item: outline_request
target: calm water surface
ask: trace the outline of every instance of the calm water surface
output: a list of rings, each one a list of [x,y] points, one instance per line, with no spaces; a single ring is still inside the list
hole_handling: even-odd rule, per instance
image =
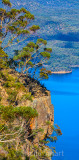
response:
[[[50,143],[49,146],[52,147],[52,145],[56,146],[56,150],[57,152],[53,158],[53,160],[79,160],[79,69],[74,69],[76,70],[73,70],[72,74],[62,75],[54,75],[50,76],[49,80],[48,81],[44,81],[45,86],[51,91],[51,100],[54,106],[54,120],[56,125],[57,123],[60,127],[62,131],[63,135],[60,137],[58,137],[58,141],[54,144]]]

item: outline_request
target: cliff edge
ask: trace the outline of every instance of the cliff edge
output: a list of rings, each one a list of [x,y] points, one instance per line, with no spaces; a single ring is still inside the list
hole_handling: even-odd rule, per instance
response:
[[[16,134],[15,140],[16,140],[17,145],[16,150],[19,148],[21,148],[23,155],[26,155],[29,159],[30,155],[32,157],[40,151],[39,160],[43,159],[43,158],[47,160],[51,159],[51,151],[48,147],[44,145],[43,140],[46,139],[47,136],[52,134],[53,130],[51,126],[53,126],[54,120],[54,108],[52,104],[51,103],[51,99],[50,92],[46,90],[47,89],[43,86],[37,81],[29,77],[24,76],[26,75],[21,76],[18,80],[18,82],[16,81],[17,77],[20,74],[15,71],[10,69],[11,70],[2,70],[0,73],[0,106],[4,105],[3,106],[5,107],[10,106],[8,107],[12,106],[16,109],[17,108],[19,108],[23,106],[28,107],[26,106],[31,106],[31,108],[37,111],[38,115],[38,116],[30,118],[28,122],[27,121],[24,117],[22,119],[21,117],[22,113],[18,119],[18,114],[15,119],[12,123],[11,125],[15,126],[15,124],[19,126],[20,127],[21,125],[21,129],[23,133],[23,137],[19,137],[19,130]],[[5,156],[5,158],[8,153],[8,151],[5,151],[5,147],[4,149],[2,144],[0,151],[0,153],[4,153]],[[8,138],[12,139],[9,137],[6,139],[5,137],[5,141],[9,141]],[[12,129],[11,133],[11,135],[13,131],[15,136],[15,133]],[[10,134],[10,131],[8,131],[8,134]],[[9,123],[7,120],[7,124]],[[2,122],[1,118],[0,121]],[[38,149],[39,147],[39,151]]]

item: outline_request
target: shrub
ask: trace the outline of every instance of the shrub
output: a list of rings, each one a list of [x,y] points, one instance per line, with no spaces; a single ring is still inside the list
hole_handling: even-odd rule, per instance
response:
[[[35,156],[33,155],[31,155],[30,158],[30,160],[37,160]]]
[[[21,117],[26,119],[33,118],[37,116],[38,116],[38,114],[35,108],[34,110],[32,107],[21,106],[21,107],[6,106],[5,106],[0,106],[0,114],[2,118],[3,119],[7,121],[12,121],[17,117],[21,116]]]
[[[23,117],[24,118],[28,119],[29,118],[33,118],[37,116],[38,116],[38,114],[35,108],[34,110],[32,107],[20,106],[22,107],[18,107],[14,108],[14,112],[16,116],[18,115]]]
[[[8,95],[9,93],[8,99],[9,103],[14,103],[16,101],[17,91],[15,90],[7,90]]]
[[[0,106],[0,112],[2,119],[3,119],[7,121],[13,121],[14,119],[14,117],[13,106]]]
[[[28,93],[27,93],[23,95],[22,95],[21,99],[23,100],[27,100],[27,99],[31,101],[32,101],[33,96],[32,96],[30,92]]]
[[[13,148],[9,148],[11,149],[8,149],[7,160],[22,160],[22,152],[21,151],[17,151]]]

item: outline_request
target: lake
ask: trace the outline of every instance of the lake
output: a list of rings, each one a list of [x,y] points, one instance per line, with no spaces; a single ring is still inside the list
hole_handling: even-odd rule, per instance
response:
[[[52,103],[54,106],[54,124],[58,124],[60,127],[63,134],[62,136],[58,137],[58,141],[55,143],[54,144],[52,143],[49,144],[50,147],[55,146],[56,148],[57,153],[55,155],[52,159],[55,160],[74,160],[74,159],[78,160],[79,158],[79,69],[75,69],[71,74],[59,75],[51,75],[49,79],[44,81],[43,82],[47,88],[51,93],[51,99]]]

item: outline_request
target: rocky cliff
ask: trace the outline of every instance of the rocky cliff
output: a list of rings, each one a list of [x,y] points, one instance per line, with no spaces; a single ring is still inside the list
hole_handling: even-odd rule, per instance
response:
[[[43,148],[43,152],[41,149],[41,144],[38,143],[46,138],[47,136],[52,134],[53,130],[51,126],[53,126],[54,120],[54,108],[52,104],[51,103],[51,99],[50,92],[46,90],[47,89],[43,86],[41,86],[39,82],[29,77],[26,78],[26,76],[20,77],[18,83],[16,82],[16,78],[19,73],[16,72],[11,70],[7,71],[4,70],[1,74],[0,77],[0,105],[5,105],[5,106],[9,105],[13,105],[16,109],[16,107],[25,106],[30,106],[38,112],[38,116],[36,117],[31,118],[27,126],[26,121],[24,118],[22,121],[22,126],[24,130],[24,143],[22,144],[23,139],[19,138],[16,138],[16,140],[20,146],[23,151],[23,153],[29,157],[35,150],[34,146],[40,149],[41,150],[41,154],[47,154],[48,159],[51,159],[51,153],[49,148],[44,145],[42,146]],[[19,120],[17,117],[16,120],[14,121],[14,125],[16,121],[16,123],[19,124]],[[34,130],[35,132],[36,130],[35,135],[32,136]],[[19,85],[19,87],[16,86]],[[0,151],[1,153],[1,148]],[[2,150],[4,151],[3,148]],[[37,148],[36,150],[38,150]],[[38,159],[40,160],[40,158]],[[36,155],[36,152],[35,153]]]
[[[36,109],[38,113],[38,117],[34,119],[31,121],[31,126],[30,124],[31,128],[31,129],[35,129],[36,127],[36,129],[41,128],[44,130],[43,134],[38,133],[38,139],[44,139],[46,134],[50,134],[48,135],[52,134],[52,130],[50,126],[46,125],[46,121],[47,123],[48,121],[52,124],[50,125],[53,125],[54,119],[54,108],[52,104],[51,103],[51,99],[50,92],[48,96],[38,97],[40,98],[35,98],[33,101],[33,108],[34,108]]]
[[[35,146],[39,147],[39,141],[44,140],[47,136],[52,134],[53,130],[51,126],[53,126],[54,120],[54,108],[52,104],[51,105],[51,100],[50,91],[48,96],[43,96],[38,98],[34,98],[33,102],[31,102],[27,101],[27,104],[29,104],[34,108],[36,109],[38,113],[38,117],[34,118],[32,118],[32,120],[30,122],[30,129],[33,130],[37,130],[41,129],[44,131],[42,132],[38,132],[32,142],[28,141],[27,140],[27,144],[23,147],[25,147],[24,150],[26,150],[26,153],[29,157],[30,153],[30,146],[32,147],[32,143],[35,145]],[[48,160],[51,160],[52,151],[48,148],[50,147],[45,146],[44,151],[44,153],[45,151],[48,158]],[[50,125],[47,124],[47,122],[50,122]],[[38,159],[40,160],[40,158]]]

